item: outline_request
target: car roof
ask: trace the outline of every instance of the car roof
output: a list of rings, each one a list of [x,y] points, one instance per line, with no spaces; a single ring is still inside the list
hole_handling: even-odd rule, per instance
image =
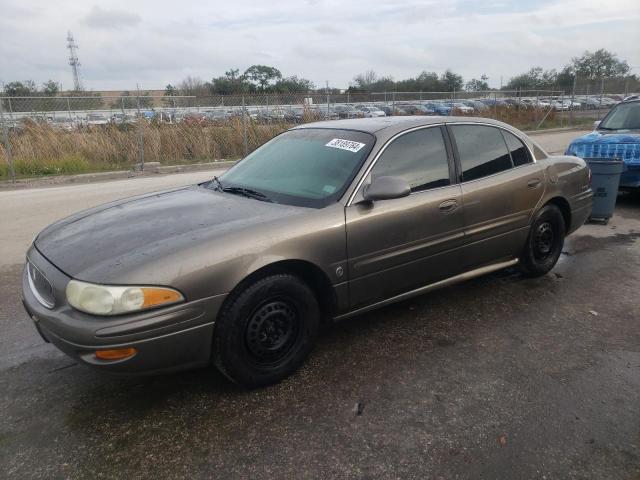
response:
[[[514,128],[504,123],[492,119],[477,117],[451,116],[394,116],[392,117],[381,117],[349,119],[334,120],[314,122],[301,125],[294,127],[294,129],[317,128],[355,130],[373,134],[384,137],[389,137],[404,130],[415,127],[446,123],[454,123],[458,122],[490,124],[513,130]]]

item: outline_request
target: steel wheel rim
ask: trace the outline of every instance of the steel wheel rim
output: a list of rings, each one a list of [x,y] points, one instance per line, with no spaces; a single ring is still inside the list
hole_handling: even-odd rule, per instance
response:
[[[555,235],[551,223],[547,221],[537,224],[534,236],[534,256],[540,260],[546,260],[550,255],[552,253],[555,239]]]
[[[248,352],[255,363],[262,366],[270,366],[278,363],[289,354],[299,337],[299,319],[297,311],[292,303],[286,299],[272,299],[265,302],[255,309],[249,318],[245,330],[245,341]]]

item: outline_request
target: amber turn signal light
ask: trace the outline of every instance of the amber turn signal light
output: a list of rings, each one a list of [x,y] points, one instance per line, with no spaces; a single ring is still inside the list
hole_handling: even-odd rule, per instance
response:
[[[103,360],[109,360],[111,361],[116,360],[120,360],[132,357],[137,353],[136,349],[132,347],[128,348],[117,349],[103,350],[97,350],[95,353],[96,358]]]
[[[181,294],[176,291],[164,288],[155,288],[143,287],[141,289],[143,293],[143,304],[142,306],[146,308],[159,305],[173,303],[181,301],[183,298]]]

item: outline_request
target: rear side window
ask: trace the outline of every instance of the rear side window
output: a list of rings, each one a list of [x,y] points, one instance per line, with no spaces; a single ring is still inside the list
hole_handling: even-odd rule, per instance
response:
[[[516,137],[512,134],[506,131],[502,130],[502,133],[504,137],[511,155],[514,166],[519,166],[527,164],[532,162],[532,160],[527,149],[523,143]]]
[[[392,142],[384,151],[372,170],[372,178],[383,176],[397,176],[405,179],[411,188],[412,192],[445,186],[450,184],[449,168],[446,149],[441,129],[438,126],[414,131],[403,135]]]
[[[451,127],[460,158],[463,181],[470,181],[507,170],[512,167],[511,159],[504,140],[499,130],[493,127],[469,125],[460,125]]]

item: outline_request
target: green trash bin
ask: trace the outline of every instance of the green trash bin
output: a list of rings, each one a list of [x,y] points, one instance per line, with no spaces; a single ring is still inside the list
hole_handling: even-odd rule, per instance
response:
[[[592,174],[593,205],[590,219],[603,221],[606,223],[613,214],[616,202],[620,177],[624,169],[624,161],[617,159],[595,158],[585,158]]]

